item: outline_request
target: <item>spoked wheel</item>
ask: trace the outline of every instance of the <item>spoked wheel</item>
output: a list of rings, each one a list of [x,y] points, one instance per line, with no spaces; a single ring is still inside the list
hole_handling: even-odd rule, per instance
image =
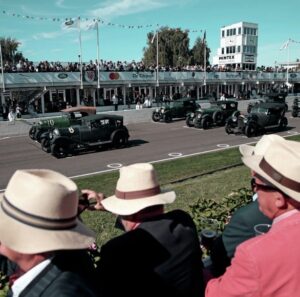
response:
[[[68,153],[69,155],[69,150],[67,146],[68,145],[62,144],[56,144],[56,143],[51,146],[51,151],[52,155],[58,158],[63,158],[67,157]]]
[[[248,137],[252,137],[256,135],[257,131],[256,127],[254,126],[256,125],[250,124],[246,126],[245,129],[245,135]]]
[[[280,120],[279,125],[279,129],[281,130],[285,130],[288,124],[288,121],[286,117],[284,117]]]
[[[233,134],[233,130],[230,124],[226,124],[225,127],[225,132],[228,134]]]
[[[210,122],[209,118],[205,118],[201,120],[201,124],[202,128],[206,130],[207,129],[211,126],[211,120]]]
[[[114,135],[113,140],[113,146],[116,148],[120,148],[126,146],[128,142],[128,138],[125,134],[121,133],[118,133]]]
[[[153,112],[152,116],[152,120],[155,122],[158,122],[160,120],[160,116],[158,112]]]
[[[35,129],[35,127],[31,127],[29,131],[29,137],[34,140],[35,140],[36,127]]]
[[[42,150],[48,153],[50,153],[51,149],[50,144],[50,140],[47,138],[43,138],[41,141],[41,146]]]
[[[194,126],[193,119],[194,118],[188,117],[186,119],[186,124],[189,128],[190,127]]]

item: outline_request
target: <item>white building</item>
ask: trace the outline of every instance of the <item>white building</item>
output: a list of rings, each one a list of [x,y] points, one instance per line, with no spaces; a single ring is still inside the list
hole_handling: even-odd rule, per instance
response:
[[[234,69],[247,70],[256,70],[257,56],[258,34],[258,25],[254,23],[243,22],[239,22],[231,25],[222,27],[220,30],[220,48],[218,48],[217,54],[213,59],[213,65],[217,65],[220,67],[230,67]]]

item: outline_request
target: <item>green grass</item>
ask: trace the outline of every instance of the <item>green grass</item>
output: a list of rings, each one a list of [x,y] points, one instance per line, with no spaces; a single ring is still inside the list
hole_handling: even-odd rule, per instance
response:
[[[242,164],[240,154],[238,148],[233,148],[220,151],[169,161],[154,164],[162,188],[176,191],[177,197],[176,201],[172,204],[167,206],[166,210],[179,208],[185,210],[190,213],[190,205],[197,203],[199,198],[221,199],[229,194],[233,191],[243,187],[249,187],[250,173],[249,169]],[[96,232],[97,236],[96,240],[99,246],[120,233],[120,231],[114,228],[115,216],[109,213],[103,212],[95,212],[85,211],[82,216],[85,223]],[[119,175],[118,171],[74,180],[80,189],[87,188],[102,192],[107,196],[114,194],[115,186]],[[288,139],[300,141],[300,136],[293,136]]]

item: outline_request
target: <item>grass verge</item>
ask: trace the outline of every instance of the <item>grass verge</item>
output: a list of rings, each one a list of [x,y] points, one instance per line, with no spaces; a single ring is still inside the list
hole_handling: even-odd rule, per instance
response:
[[[242,164],[240,154],[237,147],[220,151],[154,164],[162,188],[175,191],[177,195],[177,199],[172,205],[168,205],[166,209],[169,210],[179,208],[185,210],[191,214],[189,205],[197,203],[199,198],[221,199],[233,191],[243,187],[249,187],[250,173],[249,169]],[[97,236],[96,240],[99,247],[108,240],[122,232],[114,228],[115,216],[109,213],[103,212],[91,212],[87,211],[83,213],[82,217],[87,226],[88,226],[96,232]],[[118,171],[74,180],[80,189],[88,188],[105,193],[106,197],[114,194],[115,186],[119,175]],[[300,141],[300,135],[289,137],[290,140]]]

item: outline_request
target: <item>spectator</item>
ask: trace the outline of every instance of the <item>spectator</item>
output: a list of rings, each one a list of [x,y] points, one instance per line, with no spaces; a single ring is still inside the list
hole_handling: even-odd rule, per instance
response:
[[[125,233],[111,240],[101,248],[100,259],[98,266],[98,280],[100,288],[100,296],[129,296],[133,297],[142,296],[146,297],[151,296],[184,296],[195,297],[203,296],[203,283],[201,253],[197,231],[192,219],[188,214],[178,209],[164,214],[164,205],[174,202],[176,196],[173,191],[162,191],[159,186],[154,168],[151,164],[141,163],[120,168],[120,176],[116,186],[115,195],[102,200],[103,195],[88,190],[82,191],[88,194],[88,198],[96,197],[98,202],[96,209],[105,209],[117,215],[124,229]]]
[[[9,113],[8,114],[8,118],[9,122],[14,123],[15,119],[15,114],[13,109],[11,108]]]
[[[222,275],[230,264],[231,260],[235,253],[236,247],[243,242],[255,236],[254,227],[257,224],[262,223],[271,224],[272,221],[259,210],[258,203],[256,200],[257,193],[255,193],[252,181],[251,186],[254,193],[254,201],[242,207],[235,212],[226,226],[221,236],[220,236],[215,240],[211,250],[212,270],[212,274],[216,277]],[[284,139],[274,133],[270,135],[264,135],[258,142],[255,147],[248,145],[240,145],[240,151],[242,156],[263,155],[266,151],[274,142],[283,140]]]
[[[118,96],[117,98],[116,94],[113,94],[112,98],[112,102],[114,106],[114,110],[117,111],[118,109]]]
[[[220,98],[221,101],[225,101],[226,99],[225,94],[223,92]]]
[[[244,156],[242,159],[245,165],[250,168],[255,180],[255,189],[258,194],[259,209],[274,222],[268,233],[257,236],[241,244],[237,248],[230,267],[228,267],[224,275],[217,279],[210,280],[206,289],[206,297],[253,296],[296,296],[300,290],[300,284],[298,278],[300,271],[299,263],[300,259],[300,251],[298,246],[300,235],[300,177],[299,173],[300,167],[300,143],[282,139],[274,141],[262,155],[256,155]]]
[[[77,219],[78,197],[76,184],[65,176],[50,170],[34,170],[17,170],[10,180],[4,194],[1,198],[0,217],[0,253],[8,258],[19,266],[19,277],[14,283],[11,288],[13,296],[44,296],[96,296],[93,290],[94,269],[86,250],[94,241],[93,232],[89,230]]]

